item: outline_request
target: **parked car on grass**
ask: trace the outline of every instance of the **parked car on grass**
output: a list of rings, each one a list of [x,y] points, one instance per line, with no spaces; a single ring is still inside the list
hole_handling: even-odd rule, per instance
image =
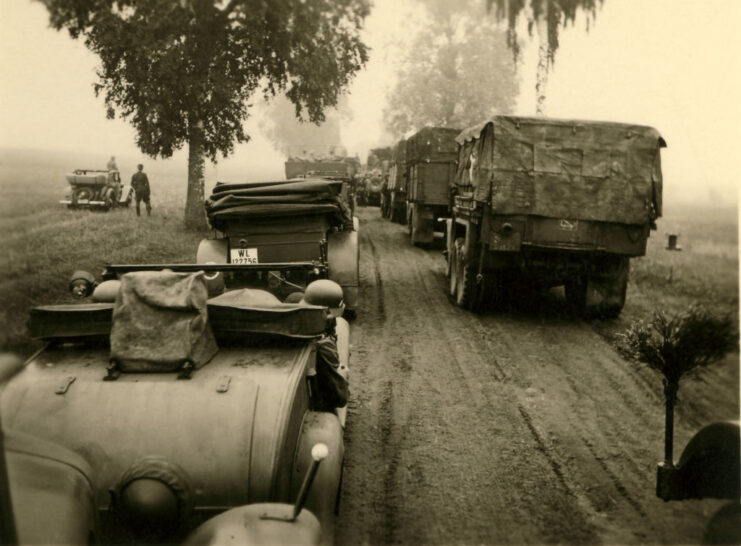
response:
[[[128,185],[123,185],[118,170],[111,170],[78,169],[65,176],[70,186],[68,194],[60,203],[74,209],[80,208],[106,210],[119,206],[128,207],[133,197],[133,188]]]

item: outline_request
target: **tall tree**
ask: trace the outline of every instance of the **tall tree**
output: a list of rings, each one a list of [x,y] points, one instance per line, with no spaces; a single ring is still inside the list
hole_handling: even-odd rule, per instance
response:
[[[397,138],[409,131],[432,125],[465,128],[495,113],[510,113],[514,107],[519,87],[516,75],[515,64],[504,43],[503,34],[491,21],[482,20],[483,11],[479,3],[474,1],[452,3],[444,0],[426,0],[420,3],[424,8],[422,27],[401,60],[397,80],[388,97],[384,117],[387,129]]]
[[[581,10],[587,14],[587,27],[596,18],[597,4],[602,4],[605,0],[486,0],[487,10],[495,9],[496,19],[508,22],[507,44],[517,59],[519,52],[519,40],[516,28],[520,17],[526,17],[528,32],[531,37],[535,27],[538,40],[538,59],[536,79],[536,115],[545,115],[546,89],[550,70],[555,60],[555,55],[559,45],[559,33],[561,28],[569,23],[574,23],[577,13]]]
[[[104,94],[108,117],[120,116],[130,121],[137,131],[137,145],[147,155],[167,157],[187,144],[189,155],[185,224],[196,229],[206,225],[203,209],[205,157],[215,162],[219,154],[225,157],[233,151],[235,143],[250,140],[242,125],[250,113],[249,99],[259,91],[266,100],[284,92],[295,108],[295,115],[316,122],[323,121],[325,107],[334,106],[342,89],[367,60],[367,49],[358,36],[370,6],[367,0],[40,0],[50,12],[51,24],[57,29],[67,28],[73,38],[83,38],[87,47],[101,58],[95,92]]]

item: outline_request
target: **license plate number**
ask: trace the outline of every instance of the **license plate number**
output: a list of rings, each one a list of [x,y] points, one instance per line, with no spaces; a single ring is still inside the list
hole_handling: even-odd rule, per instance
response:
[[[258,248],[241,248],[239,249],[231,249],[230,251],[231,263],[240,265],[259,264],[258,255]]]

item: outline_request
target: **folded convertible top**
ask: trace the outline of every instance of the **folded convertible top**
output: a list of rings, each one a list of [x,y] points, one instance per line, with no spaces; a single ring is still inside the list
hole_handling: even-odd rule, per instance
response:
[[[310,178],[270,182],[240,183],[218,183],[205,204],[207,216],[213,228],[224,231],[229,222],[236,219],[281,216],[289,216],[303,214],[326,214],[334,226],[352,229],[353,223],[350,211],[340,197],[341,182],[330,180]]]

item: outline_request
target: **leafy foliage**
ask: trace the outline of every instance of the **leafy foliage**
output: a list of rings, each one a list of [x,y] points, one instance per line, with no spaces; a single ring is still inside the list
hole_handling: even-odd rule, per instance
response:
[[[686,312],[667,317],[663,311],[656,311],[649,322],[641,321],[634,323],[619,339],[618,348],[625,357],[636,362],[641,362],[658,371],[663,375],[665,384],[678,384],[682,376],[719,360],[726,354],[739,346],[733,323],[729,317],[715,317],[707,310],[693,305]]]
[[[496,38],[503,33],[491,22],[481,18],[481,6],[476,2],[447,2],[443,0],[426,0],[423,4],[427,11],[424,26],[402,60],[397,82],[389,94],[384,116],[388,130],[397,138],[412,130],[417,130],[425,126],[443,126],[463,129],[496,113],[510,113],[514,107],[519,88],[515,72],[515,65],[501,39]]]
[[[369,9],[367,0],[273,0],[269,2],[258,0],[146,0],[41,0],[50,12],[52,25],[58,29],[67,28],[73,38],[83,37],[88,48],[100,56],[101,61],[95,91],[104,93],[109,117],[118,114],[131,121],[137,131],[137,144],[146,154],[168,156],[187,143],[195,123],[202,122],[204,153],[214,161],[218,152],[228,156],[236,142],[243,142],[249,139],[242,126],[249,113],[248,99],[259,89],[266,99],[284,91],[295,107],[296,113],[314,121],[322,121],[324,108],[335,104],[340,91],[367,60],[367,49],[357,36]]]
[[[516,29],[518,18],[522,15],[528,14],[528,33],[532,35],[533,26],[536,21],[545,20],[547,26],[548,60],[551,65],[555,62],[555,54],[559,46],[559,31],[561,27],[574,22],[578,11],[582,10],[588,15],[587,26],[595,19],[598,4],[602,4],[604,0],[486,0],[488,11],[494,7],[497,20],[506,20],[508,27],[507,44],[517,59],[520,51],[519,40]]]

